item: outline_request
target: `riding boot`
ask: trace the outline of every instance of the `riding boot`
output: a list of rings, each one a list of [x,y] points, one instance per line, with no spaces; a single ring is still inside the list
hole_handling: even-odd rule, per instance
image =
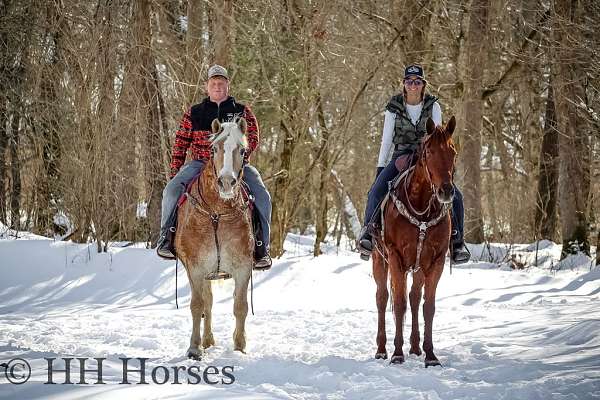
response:
[[[254,258],[255,260],[253,268],[254,270],[263,271],[270,269],[272,265],[272,261],[269,254],[269,248],[262,245],[257,244],[255,247]]]
[[[464,242],[460,242],[456,243],[453,243],[451,247],[451,254],[452,260],[454,264],[460,264],[468,262],[470,258],[470,253],[464,244]]]
[[[174,246],[175,227],[170,227],[163,230],[158,240],[157,247],[157,252],[158,256],[162,258],[171,260],[176,259],[175,251]]]
[[[272,261],[267,250],[267,254],[260,258],[261,259],[256,259],[253,268],[255,270],[264,271],[270,269],[272,265]]]
[[[361,254],[361,259],[368,261],[372,252],[373,248],[372,237],[367,226],[364,226],[361,230],[360,234],[356,244],[357,248]]]

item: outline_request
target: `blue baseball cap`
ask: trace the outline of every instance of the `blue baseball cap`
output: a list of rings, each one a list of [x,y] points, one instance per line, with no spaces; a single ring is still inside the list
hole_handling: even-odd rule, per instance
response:
[[[424,75],[424,71],[422,66],[416,64],[412,64],[405,67],[404,79],[408,78],[410,76],[415,76],[423,80],[425,80]]]

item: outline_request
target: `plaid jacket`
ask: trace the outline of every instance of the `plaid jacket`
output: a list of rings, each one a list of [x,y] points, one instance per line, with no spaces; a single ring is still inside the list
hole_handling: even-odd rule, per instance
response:
[[[184,115],[177,130],[172,151],[171,167],[171,177],[175,176],[185,161],[187,153],[191,148],[191,159],[208,161],[212,157],[210,139],[212,121],[217,118],[222,122],[229,122],[236,116],[240,116],[246,119],[248,130],[247,128],[248,149],[245,156],[246,161],[259,144],[259,130],[256,118],[248,106],[236,102],[234,98],[230,97],[219,104],[213,102],[207,97],[202,102],[191,107]]]

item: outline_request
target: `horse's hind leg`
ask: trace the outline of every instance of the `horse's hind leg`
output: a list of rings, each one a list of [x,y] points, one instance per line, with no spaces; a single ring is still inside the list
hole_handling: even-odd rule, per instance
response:
[[[236,319],[236,327],[233,335],[234,345],[234,349],[243,353],[245,352],[246,343],[245,330],[245,322],[248,310],[247,294],[248,284],[251,272],[249,268],[247,274],[245,271],[234,277],[235,282],[234,301],[234,315]]]
[[[386,342],[387,341],[385,325],[385,313],[389,295],[387,287],[387,281],[388,271],[382,256],[375,252],[373,254],[373,275],[377,286],[376,293],[376,302],[378,313],[378,324],[376,341],[377,345],[377,351],[375,355],[375,359],[387,359]]]
[[[203,293],[204,317],[203,332],[202,343],[202,347],[205,349],[215,344],[212,329],[212,311],[213,299],[211,285],[211,281],[203,280]]]
[[[425,319],[423,349],[425,352],[425,367],[441,365],[441,364],[435,355],[433,350],[432,331],[433,322],[435,311],[435,299],[437,286],[443,270],[443,264],[444,260],[442,257],[441,264],[439,261],[434,264],[434,267],[430,274],[425,278],[424,291],[425,289],[423,312],[424,310],[424,321]]]
[[[202,354],[202,350],[200,346],[201,342],[200,328],[204,307],[202,295],[202,286],[199,282],[195,285],[191,284],[191,301],[190,308],[192,316],[192,334],[190,340],[190,345],[187,352],[187,357],[199,360]],[[192,283],[191,278],[189,283]]]
[[[423,271],[413,274],[413,280],[409,297],[412,319],[412,326],[410,340],[410,349],[409,354],[413,354],[420,356],[422,353],[420,346],[419,316],[419,309],[424,281]]]

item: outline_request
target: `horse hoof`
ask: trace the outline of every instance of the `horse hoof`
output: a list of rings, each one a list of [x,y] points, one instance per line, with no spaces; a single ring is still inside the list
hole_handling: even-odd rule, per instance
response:
[[[388,358],[387,352],[378,352],[377,354],[376,352],[375,359],[384,359],[384,360]]]
[[[409,352],[409,354],[413,354],[417,356],[421,356],[422,354],[422,353],[421,349],[417,348],[418,349],[411,349]]]
[[[189,359],[200,360],[201,360],[202,352],[202,350],[190,346],[187,351],[187,356]]]
[[[391,357],[390,364],[401,364],[405,362],[405,359],[403,355],[394,355]]]
[[[425,368],[432,366],[432,367],[437,366],[441,366],[441,364],[438,359],[427,360],[426,358],[425,363]]]

